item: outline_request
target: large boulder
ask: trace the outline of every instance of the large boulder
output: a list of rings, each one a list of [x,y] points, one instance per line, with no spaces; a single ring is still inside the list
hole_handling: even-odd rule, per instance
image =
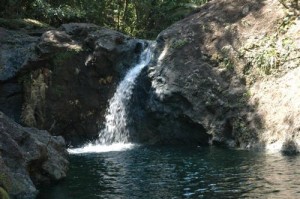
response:
[[[22,87],[16,79],[14,79],[16,75],[26,67],[30,61],[35,59],[36,55],[35,46],[37,44],[39,37],[31,36],[23,32],[10,30],[5,29],[0,27],[0,86],[0,111],[5,112],[8,116],[12,118],[16,121],[20,122],[20,119],[22,103],[23,98],[22,93]]]
[[[8,30],[4,28],[0,27],[0,46],[1,44],[0,53],[0,82],[6,81],[14,77],[19,71],[23,69],[30,60],[34,59],[36,55],[35,46],[37,44],[39,37],[31,36],[23,32],[19,31]]]
[[[38,192],[36,187],[45,183],[49,183],[65,178],[68,167],[67,152],[65,148],[65,143],[63,138],[59,136],[52,136],[46,131],[38,130],[34,128],[25,128],[16,123],[1,112],[0,113],[0,181],[0,185],[4,191],[6,191],[13,198],[29,198],[27,199],[35,198]]]
[[[200,8],[193,14],[162,31],[157,38],[157,44],[152,61],[139,78],[138,83],[133,95],[131,110],[131,126],[132,130],[131,139],[138,142],[153,144],[189,144],[200,145],[209,143],[234,147],[251,148],[263,148],[279,140],[285,143],[282,151],[297,150],[299,136],[298,103],[293,103],[290,99],[297,99],[299,91],[297,79],[298,71],[291,71],[293,75],[283,76],[286,72],[299,65],[299,36],[297,17],[284,14],[284,8],[279,1],[266,0],[262,1],[233,1],[220,0],[211,1]],[[289,92],[289,88],[296,90],[284,98],[285,93]],[[290,67],[285,67],[286,61]],[[280,94],[275,94],[278,89]],[[292,59],[287,59],[288,55]]]
[[[45,32],[41,37],[37,45],[38,59],[30,64],[31,71],[21,74],[19,78],[23,82],[24,88],[24,99],[22,115],[22,122],[26,125],[48,130],[55,135],[63,135],[70,144],[74,145],[82,143],[87,140],[95,139],[98,135],[103,123],[104,116],[109,98],[113,95],[116,85],[127,70],[137,62],[140,54],[147,42],[129,37],[119,32],[100,27],[93,24],[77,23],[63,24],[59,29]]]
[[[140,54],[146,44],[144,41],[132,38],[121,33],[92,24],[82,23],[63,24],[60,28],[46,31],[40,36],[29,36],[25,30],[8,30],[0,27],[0,110],[19,123],[28,126],[46,130],[55,135],[63,135],[69,144],[80,144],[87,140],[96,138],[103,122],[108,100],[112,95],[119,80],[131,66],[137,62]]]

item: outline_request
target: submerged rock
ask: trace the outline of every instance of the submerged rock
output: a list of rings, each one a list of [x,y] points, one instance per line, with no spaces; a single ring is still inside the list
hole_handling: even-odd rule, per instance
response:
[[[297,142],[294,142],[296,141],[289,139],[291,140],[286,140],[283,144],[281,151],[283,154],[288,155],[296,155],[300,153],[300,147]]]
[[[10,119],[1,112],[0,113],[0,186],[5,190],[14,198],[26,198],[30,199],[35,198],[38,192],[36,187],[42,184],[49,183],[65,178],[68,167],[67,152],[65,148],[65,143],[63,138],[59,136],[51,136],[47,131],[43,131],[32,128],[26,128],[21,126]],[[2,189],[1,194],[5,194]]]

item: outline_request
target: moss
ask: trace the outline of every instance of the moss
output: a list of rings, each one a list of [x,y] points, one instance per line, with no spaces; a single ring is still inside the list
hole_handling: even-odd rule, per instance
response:
[[[172,40],[171,47],[171,48],[176,49],[183,47],[183,46],[189,42],[188,39],[184,38],[185,39],[180,39],[173,41]]]
[[[284,69],[283,66],[290,61],[290,57],[298,57],[298,49],[291,38],[285,34],[289,29],[295,22],[295,16],[287,16],[279,22],[275,32],[258,39],[253,39],[249,41],[239,50],[239,54],[240,58],[244,58],[246,62],[244,73],[246,74],[253,69],[257,68],[264,74],[268,75],[272,74],[277,71]]]
[[[228,58],[223,58],[219,65],[220,67],[225,68],[228,70],[230,70],[234,69],[234,65],[232,61]]]
[[[252,69],[249,66],[256,67],[260,69],[264,74],[270,74],[284,64],[287,60],[291,51],[290,52],[291,48],[292,45],[284,45],[280,47],[278,45],[278,39],[274,36],[266,36],[255,44],[248,46],[244,47],[240,52],[241,52],[241,57],[246,58],[248,64],[249,69]],[[285,40],[280,40],[284,42],[280,42],[284,44]]]
[[[0,173],[0,189],[3,189],[6,193],[5,189],[6,190],[10,190],[12,186],[12,184],[10,180],[6,174],[4,173]],[[1,193],[1,190],[0,191]]]
[[[5,188],[4,190],[1,186],[0,188],[0,198],[3,199],[9,199],[10,198],[8,194],[5,190]]]
[[[230,70],[234,69],[234,64],[227,55],[222,55],[218,53],[215,53],[211,55],[210,61],[212,61],[212,63],[217,63],[218,66],[222,68],[227,68],[225,69]],[[224,51],[223,53],[225,54]]]
[[[14,29],[27,28],[31,28],[35,29],[40,28],[44,28],[51,27],[47,24],[33,19],[8,19],[0,18],[0,26],[9,29]]]

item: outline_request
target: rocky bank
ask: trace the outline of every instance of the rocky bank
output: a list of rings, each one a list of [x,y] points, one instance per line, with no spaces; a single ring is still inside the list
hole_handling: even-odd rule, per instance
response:
[[[0,194],[8,194],[13,198],[34,198],[38,192],[39,185],[59,180],[66,176],[68,165],[65,139],[68,145],[77,145],[96,138],[101,128],[108,101],[112,95],[117,84],[124,75],[128,68],[137,62],[140,54],[147,44],[145,41],[132,38],[121,33],[91,24],[75,23],[63,24],[58,30],[50,27],[43,29],[34,29],[22,26],[19,30],[0,27],[0,106],[0,161],[1,165],[0,178]]]
[[[297,68],[299,64],[299,6],[275,0],[252,1],[244,0],[234,1],[228,0],[210,2],[199,8],[191,15],[167,28],[158,35],[152,61],[140,76],[131,101],[129,127],[132,131],[131,136],[132,141],[150,144],[212,144],[246,148],[289,148],[289,143],[298,152],[299,138],[297,116],[297,79]],[[95,138],[102,127],[108,99],[112,96],[117,84],[128,68],[134,64],[145,45],[145,41],[132,38],[121,33],[91,24],[73,23],[63,25],[57,29],[50,28],[45,32],[13,31],[1,27],[1,59],[0,110],[21,124],[47,130],[54,135],[63,135],[69,144],[76,145]]]
[[[133,128],[132,139],[144,143],[167,144],[192,144],[196,145],[209,144],[223,145],[232,147],[281,150],[285,153],[298,153],[300,144],[299,129],[299,92],[298,67],[300,63],[299,54],[299,13],[295,6],[287,7],[276,0],[254,1],[243,0],[239,1],[228,1],[224,0],[210,2],[200,8],[193,14],[171,26],[159,34],[153,60],[140,78],[134,95],[131,109],[133,118],[132,123]]]
[[[0,110],[24,125],[48,130],[54,135],[63,135],[68,144],[76,145],[96,138],[101,127],[108,100],[112,95],[117,84],[128,68],[137,62],[139,55],[144,47],[144,41],[131,38],[121,33],[91,24],[72,23],[63,25],[59,29],[46,31],[40,36],[31,36],[23,32],[4,29],[1,29],[1,65],[0,104]]]
[[[148,67],[144,69],[139,77],[128,109],[129,115],[130,141],[148,144],[215,145],[244,148],[277,150],[289,154],[300,153],[299,92],[300,36],[299,7],[292,3],[284,4],[276,0],[251,1],[247,0],[214,0],[199,8],[192,14],[163,31],[158,35],[152,59]],[[36,185],[65,177],[67,165],[63,139],[59,135],[63,136],[69,145],[77,145],[96,138],[103,125],[103,121],[108,101],[113,94],[118,83],[128,69],[137,62],[140,54],[147,45],[146,41],[133,38],[118,32],[91,24],[71,23],[56,29],[49,27],[42,30],[28,31],[27,29],[13,30],[4,27],[0,27],[0,111],[4,112],[0,116],[1,138],[0,142],[1,184],[0,192],[7,192],[13,196],[33,197],[36,193]],[[57,137],[50,136],[46,131],[36,129],[45,129]],[[29,127],[23,127],[13,121]]]
[[[128,126],[131,130],[130,141],[146,144],[216,145],[223,146],[274,150],[289,154],[295,154],[300,152],[300,114],[299,93],[300,35],[299,8],[293,4],[282,4],[276,0],[253,1],[247,0],[214,0],[199,8],[191,15],[167,28],[158,35],[151,62],[138,78],[128,110]],[[103,125],[104,116],[109,99],[113,94],[118,83],[128,68],[136,63],[147,42],[92,24],[73,23],[62,25],[59,29],[48,28],[41,30],[30,31],[26,28],[18,31],[0,27],[0,34],[0,138],[0,193],[4,198],[7,192],[16,198],[33,198],[37,193],[36,186],[58,180],[65,177],[68,163],[66,156],[64,137],[69,145],[77,145],[96,138]],[[17,122],[28,127],[21,127]]]
[[[0,113],[0,186],[13,198],[26,198],[30,199],[35,198],[38,192],[36,186],[57,181],[65,177],[68,167],[67,153],[64,140],[61,136],[51,136],[47,131],[39,130],[35,128],[23,127],[16,123],[1,112]]]

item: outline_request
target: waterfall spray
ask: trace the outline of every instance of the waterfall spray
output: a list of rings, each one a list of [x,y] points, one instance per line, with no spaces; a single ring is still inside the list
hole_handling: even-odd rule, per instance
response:
[[[146,49],[141,55],[139,63],[131,69],[129,70],[124,79],[120,82],[114,95],[109,102],[109,106],[106,113],[105,118],[105,128],[101,131],[99,135],[99,139],[98,143],[101,144],[124,143],[128,142],[129,133],[129,129],[127,127],[128,121],[127,112],[127,108],[130,101],[133,89],[135,85],[135,81],[137,77],[140,73],[143,68],[149,63],[150,59],[150,50]]]
[[[113,97],[109,101],[109,105],[105,115],[105,125],[104,129],[99,132],[99,138],[96,142],[96,144],[89,144],[81,148],[77,149],[69,149],[68,151],[71,153],[79,153],[98,152],[115,151],[123,149],[129,148],[133,145],[128,142],[129,135],[127,110],[126,110],[131,98],[136,79],[142,70],[149,62],[151,57],[151,53],[149,47],[141,53],[139,63],[138,63],[128,71],[123,80],[119,84]]]

